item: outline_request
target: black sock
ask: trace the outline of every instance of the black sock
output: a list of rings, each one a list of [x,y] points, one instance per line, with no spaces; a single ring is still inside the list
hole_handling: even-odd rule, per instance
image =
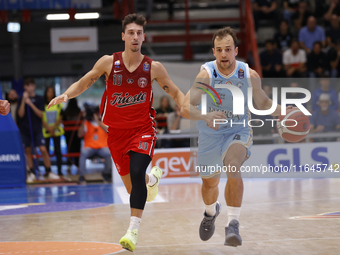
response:
[[[34,169],[32,168],[30,168],[29,171],[35,175],[36,174]]]
[[[45,167],[46,173],[47,174],[49,174],[51,172],[51,168],[49,167]]]

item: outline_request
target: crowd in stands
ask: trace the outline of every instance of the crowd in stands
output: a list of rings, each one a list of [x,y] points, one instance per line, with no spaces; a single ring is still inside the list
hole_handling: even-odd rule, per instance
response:
[[[270,19],[275,26],[276,32],[273,39],[268,39],[265,43],[265,50],[260,53],[260,58],[263,71],[263,77],[329,77],[333,78],[340,77],[340,65],[339,61],[340,55],[340,0],[319,1],[299,0],[285,0],[281,1],[273,0],[253,0],[253,11],[257,30],[262,19]]]

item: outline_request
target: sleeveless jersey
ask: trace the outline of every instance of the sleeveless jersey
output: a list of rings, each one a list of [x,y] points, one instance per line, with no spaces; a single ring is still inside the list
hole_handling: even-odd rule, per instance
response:
[[[208,62],[201,66],[201,70],[206,69],[209,75],[210,81],[209,85],[215,89],[221,99],[222,105],[221,105],[214,92],[209,89],[208,90],[214,98],[213,100],[209,94],[206,96],[207,100],[207,112],[218,111],[224,112],[226,116],[225,118],[228,122],[225,124],[219,124],[218,130],[208,127],[206,121],[197,121],[197,125],[200,132],[210,134],[224,134],[236,132],[242,128],[249,128],[248,121],[250,118],[250,112],[248,109],[248,87],[251,87],[250,74],[248,64],[236,60],[235,70],[229,75],[227,76],[218,71],[216,60]],[[226,88],[215,88],[216,84],[228,84],[237,87],[242,90],[244,97],[244,115],[233,115],[233,97],[231,91]],[[197,109],[201,110],[201,104]],[[242,123],[240,124],[234,124],[236,123]]]
[[[101,107],[101,111],[103,123],[109,127],[121,129],[129,129],[141,126],[147,125],[147,123],[154,125],[155,110],[152,106],[153,99],[151,75],[151,69],[152,59],[146,56],[145,55],[140,65],[133,72],[129,72],[124,65],[122,57],[122,52],[113,53],[113,63],[111,72],[109,76],[105,81],[105,91],[102,98]]]

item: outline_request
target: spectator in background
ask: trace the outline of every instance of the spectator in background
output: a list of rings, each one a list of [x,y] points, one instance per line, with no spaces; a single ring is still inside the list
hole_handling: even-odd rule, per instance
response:
[[[253,131],[253,135],[256,136],[270,135],[275,133],[276,132],[274,128],[272,126],[272,121],[268,121],[273,119],[273,116],[269,115],[258,115],[251,113],[251,119],[253,120],[250,124],[254,126]],[[263,85],[262,88],[263,90],[270,99],[272,99],[272,86],[268,85]],[[254,144],[268,144],[273,143],[273,140],[254,140]]]
[[[10,110],[10,103],[6,100],[1,100],[0,98],[0,115],[6,116],[9,112]]]
[[[307,20],[312,14],[308,9],[307,2],[303,0],[299,2],[298,10],[292,15],[291,19],[294,26],[294,29],[296,33],[303,27],[307,25]]]
[[[159,133],[163,133],[167,128],[167,117],[168,113],[173,112],[173,110],[170,105],[168,96],[162,96],[160,99],[160,107],[156,109],[156,114],[157,126]]]
[[[62,104],[54,105],[47,109],[49,102],[56,96],[55,91],[53,87],[47,87],[44,94],[45,106],[45,110],[43,113],[42,121],[43,125],[43,137],[44,135],[47,150],[49,153],[50,143],[50,139],[53,138],[54,148],[54,153],[56,157],[57,161],[58,175],[63,176],[61,169],[62,169],[62,155],[61,150],[60,137],[64,134],[64,130],[61,124],[62,118]]]
[[[307,26],[306,26],[300,29],[299,36],[300,47],[303,49],[308,53],[310,53],[313,47],[314,42],[319,41],[322,43],[322,47],[324,47],[326,38],[325,37],[325,33],[323,28],[317,25],[317,22],[314,16],[310,16],[307,21]]]
[[[309,75],[310,78],[320,77],[325,75],[329,76],[329,62],[327,56],[323,51],[322,53],[322,46],[320,41],[316,41],[313,45],[313,50],[308,54],[307,59],[307,67]]]
[[[280,19],[279,13],[277,9],[277,1],[275,0],[253,0],[253,5],[252,3],[254,19],[255,27],[256,31],[258,30],[259,22],[259,20],[264,20],[262,19],[270,20],[275,22],[275,26],[278,27],[278,26]]]
[[[313,92],[312,101],[312,108],[313,112],[319,109],[319,106],[318,101],[320,97],[321,94],[325,94],[329,95],[329,109],[333,110],[337,110],[339,106],[339,104],[336,91],[330,87],[330,79],[325,77],[321,78],[320,79],[320,87]]]
[[[16,123],[16,110],[18,106],[18,96],[17,92],[13,89],[11,89],[8,93],[7,95],[7,99],[11,106],[10,107],[10,111],[13,119]]]
[[[70,153],[80,153],[81,145],[81,140],[76,133],[78,129],[78,124],[76,123],[73,125],[71,125],[74,129],[70,131],[65,131],[65,135],[67,146],[67,152]],[[66,108],[63,114],[63,121],[70,121],[79,122],[82,114],[77,102],[77,98],[74,98],[70,99]],[[68,171],[70,171],[71,163],[71,162],[77,167],[79,167],[79,157],[75,157],[72,159],[73,158],[68,158],[68,167],[69,165]]]
[[[337,43],[335,48],[331,48],[328,52],[328,57],[330,62],[331,76],[333,78],[335,78],[339,76],[340,72],[340,39]]]
[[[288,93],[287,94],[287,99],[301,99],[305,97],[306,96],[302,93],[290,92]],[[293,88],[297,88],[301,87],[301,86],[298,81],[299,80],[291,80],[289,83],[289,87]],[[291,106],[295,107],[295,104],[287,104],[287,106],[288,106],[292,105]],[[306,103],[302,104],[306,107]]]
[[[103,123],[100,119],[99,107],[86,106],[86,118],[80,127],[78,131],[78,137],[84,137],[84,146],[81,151],[81,154],[79,162],[79,166],[80,174],[78,182],[80,184],[85,184],[86,182],[85,176],[86,168],[86,159],[94,156],[98,156],[104,158],[104,170],[102,174],[105,181],[110,182],[112,173],[112,161],[110,151],[107,144],[107,132],[108,128]]]
[[[170,133],[175,131],[179,131],[180,132],[185,130],[186,132],[190,131],[190,120],[183,118],[180,113],[180,109],[176,104],[175,107],[175,111],[172,112],[168,114],[167,119],[168,126],[169,130]],[[180,147],[190,147],[190,139],[186,138],[182,139],[171,139],[170,142],[170,146],[171,148]]]
[[[326,30],[326,40],[327,46],[335,48],[338,41],[340,41],[340,34],[339,17],[335,14],[333,14],[331,18],[330,27],[329,26]]]
[[[310,130],[311,133],[330,132],[340,131],[340,119],[338,114],[336,110],[330,108],[331,100],[329,94],[324,93],[319,96],[317,104],[319,105],[319,108],[314,112],[313,113],[310,118],[311,125]],[[324,138],[314,139],[314,141],[334,141],[335,139]]]
[[[263,73],[263,77],[280,77],[284,76],[282,61],[282,56],[280,51],[275,48],[274,41],[270,39],[265,41],[265,49],[260,55],[260,59]]]
[[[21,134],[21,138],[25,148],[27,163],[30,170],[27,176],[27,182],[32,182],[36,179],[34,167],[32,157],[32,150],[36,149],[31,147],[32,143],[31,136],[33,136],[34,146],[39,148],[43,158],[44,164],[46,171],[44,177],[49,179],[56,180],[60,179],[59,176],[51,172],[51,165],[49,155],[45,146],[45,141],[43,137],[42,130],[42,119],[44,108],[44,98],[35,94],[35,84],[34,79],[30,78],[26,78],[24,82],[24,90],[23,97],[18,100],[17,116],[17,120],[19,128]]]
[[[283,3],[283,17],[287,22],[291,23],[291,17],[299,8],[299,2],[300,4],[301,0],[284,0]]]
[[[293,37],[289,30],[289,26],[286,20],[282,20],[280,23],[279,31],[274,35],[274,40],[278,49],[283,53],[283,52],[289,48],[291,41]]]
[[[287,77],[306,77],[306,70],[307,72],[306,63],[307,59],[306,56],[306,52],[302,49],[299,48],[299,44],[297,40],[296,39],[292,39],[291,43],[290,48],[283,53],[283,62]]]
[[[333,14],[337,14],[335,15],[340,16],[340,4],[339,0],[331,0],[331,2],[327,11],[323,16],[324,20],[329,21],[331,21],[332,17]]]

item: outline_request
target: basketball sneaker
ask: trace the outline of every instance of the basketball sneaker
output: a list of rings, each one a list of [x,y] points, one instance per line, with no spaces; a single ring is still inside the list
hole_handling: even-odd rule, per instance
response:
[[[206,241],[210,239],[213,235],[215,230],[215,227],[214,223],[221,210],[221,206],[219,202],[217,200],[216,205],[216,213],[214,216],[210,216],[205,213],[207,212],[204,212],[204,217],[200,225],[199,232],[199,233],[201,240]]]
[[[226,236],[224,245],[236,247],[242,245],[242,239],[240,235],[239,234],[239,222],[235,219],[229,223],[228,227],[225,228],[225,234]]]
[[[160,179],[162,175],[162,171],[159,167],[155,166],[151,169],[150,174],[152,174],[157,178],[157,182],[152,186],[146,185],[147,187],[147,202],[150,202],[154,200],[158,193],[158,187]]]
[[[126,234],[120,239],[119,243],[122,247],[123,248],[130,251],[134,251],[137,243],[138,231],[138,229],[128,230],[130,229],[128,229]]]
[[[27,174],[27,177],[26,182],[29,183],[34,183],[32,182],[36,181],[36,177],[34,173],[31,172]]]
[[[44,175],[45,179],[50,180],[60,180],[60,179],[59,175],[57,175],[52,172],[49,172]]]

